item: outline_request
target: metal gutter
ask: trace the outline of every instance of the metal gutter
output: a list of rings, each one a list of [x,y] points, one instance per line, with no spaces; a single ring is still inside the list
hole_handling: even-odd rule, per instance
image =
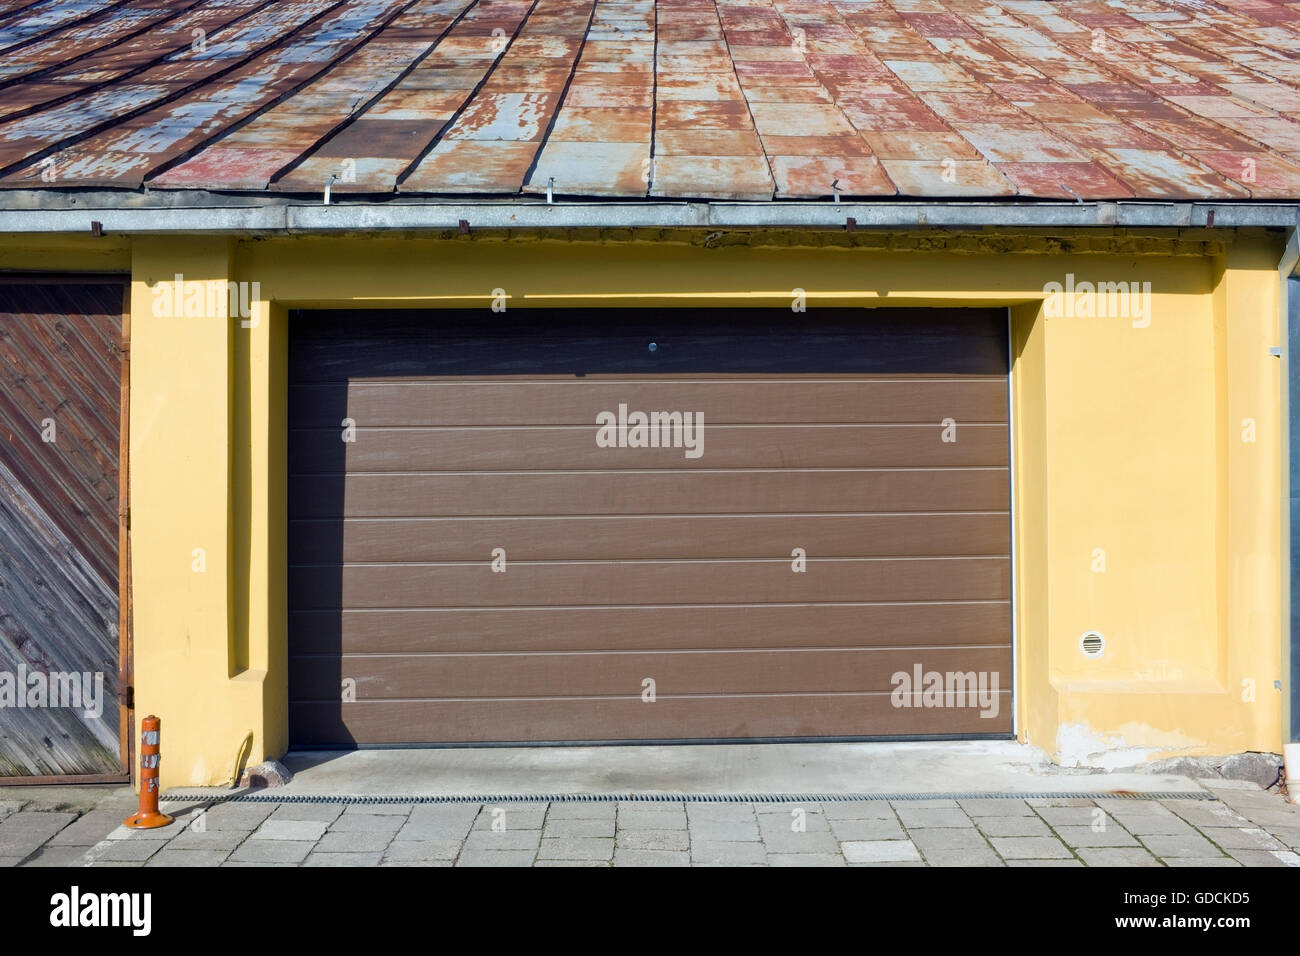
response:
[[[80,203],[73,208],[50,208],[48,201],[37,207],[0,209],[0,234],[87,233],[97,221],[105,233],[142,235],[175,233],[270,234],[457,230],[463,221],[469,229],[542,229],[608,228],[699,229],[812,228],[847,230],[938,228],[1117,228],[1296,227],[1300,222],[1300,204],[1271,203],[1127,202],[1067,203],[964,202],[758,203],[471,202],[441,203],[409,202],[358,203],[337,201],[331,204],[288,202],[237,205],[225,203],[197,206]]]

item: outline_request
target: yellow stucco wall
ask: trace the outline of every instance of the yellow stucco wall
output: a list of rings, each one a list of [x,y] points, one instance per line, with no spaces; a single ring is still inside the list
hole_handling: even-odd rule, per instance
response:
[[[1105,253],[1106,235],[1085,241],[896,235],[860,248],[817,246],[796,236],[704,246],[699,239],[646,242],[629,235],[542,241],[500,237],[413,239],[322,237],[254,240],[139,238],[113,250],[51,242],[36,251],[0,235],[0,268],[130,268],[133,322],[131,468],[137,709],[164,719],[163,786],[228,782],[241,761],[279,755],[287,745],[285,615],[285,337],[289,307],[488,307],[495,289],[505,290],[510,307],[783,305],[800,287],[811,305],[1006,305],[1012,312],[1018,736],[1067,763],[1126,765],[1165,755],[1280,749],[1282,656],[1280,361],[1267,352],[1277,341],[1279,236],[1213,234],[1123,236]],[[1071,274],[1081,280],[1151,282],[1150,320],[1048,314],[1043,289]],[[193,280],[257,282],[251,316],[158,316],[151,284],[178,274]],[[1094,661],[1079,654],[1078,637],[1094,628],[1106,636],[1106,655]],[[1243,441],[1244,419],[1253,420],[1253,441]]]

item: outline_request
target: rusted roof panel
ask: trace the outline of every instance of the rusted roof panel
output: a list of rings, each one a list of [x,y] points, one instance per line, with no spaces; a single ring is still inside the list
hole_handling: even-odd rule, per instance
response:
[[[1278,0],[347,0],[40,0],[0,7],[0,187],[57,188],[72,186],[319,193],[325,188],[362,194],[517,195],[764,200],[859,197],[1300,199],[1300,4]]]

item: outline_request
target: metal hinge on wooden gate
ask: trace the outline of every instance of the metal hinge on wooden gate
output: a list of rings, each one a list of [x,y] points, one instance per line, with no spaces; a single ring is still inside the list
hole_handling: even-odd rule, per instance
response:
[[[130,685],[125,685],[118,688],[118,697],[120,704],[130,709],[134,709],[134,688]]]

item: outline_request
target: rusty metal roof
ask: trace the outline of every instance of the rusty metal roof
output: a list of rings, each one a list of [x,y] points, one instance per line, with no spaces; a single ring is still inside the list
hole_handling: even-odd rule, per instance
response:
[[[336,194],[507,197],[534,194],[622,199],[803,200],[824,197],[1115,200],[1131,199],[1300,200],[1300,0],[374,0],[21,0],[0,3],[0,188],[89,187],[321,194],[328,182]]]

